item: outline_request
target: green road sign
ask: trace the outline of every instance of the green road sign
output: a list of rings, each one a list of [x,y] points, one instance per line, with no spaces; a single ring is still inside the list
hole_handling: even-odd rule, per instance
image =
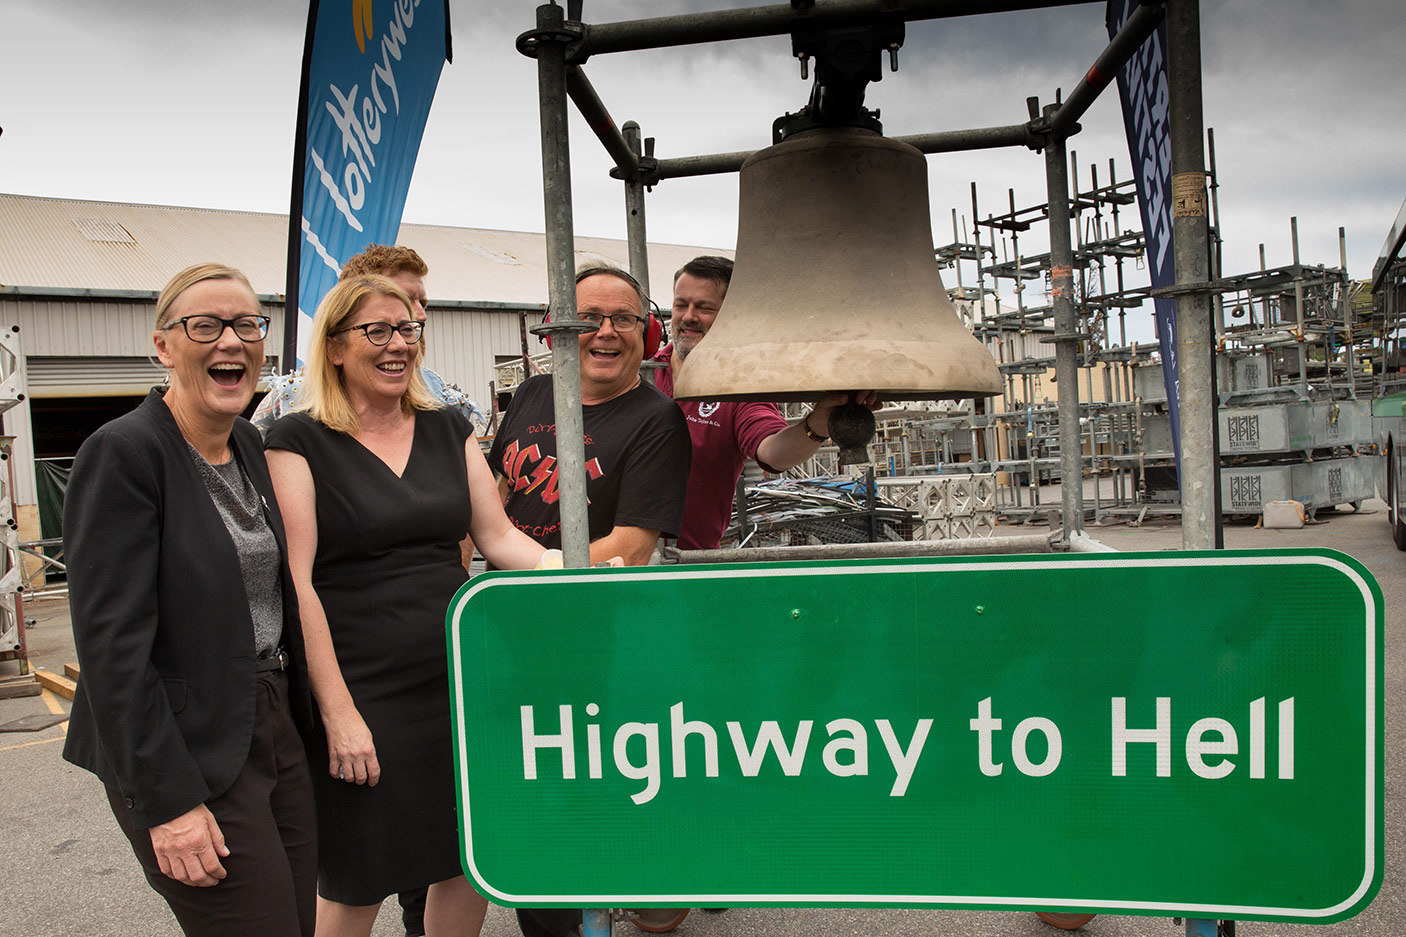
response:
[[[1382,613],[1379,587],[1354,559],[1328,550],[917,559],[487,574],[464,586],[449,609],[449,644],[464,868],[485,894],[502,904],[536,906],[858,905],[1052,909],[1229,918],[1333,921],[1358,913],[1376,894],[1382,875]]]

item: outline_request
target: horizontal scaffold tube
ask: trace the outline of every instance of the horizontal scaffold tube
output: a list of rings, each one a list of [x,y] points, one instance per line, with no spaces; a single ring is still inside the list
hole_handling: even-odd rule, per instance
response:
[[[900,9],[882,0],[818,0],[811,6],[797,11],[789,3],[704,13],[679,15],[583,26],[583,40],[572,48],[569,60],[580,63],[591,55],[789,34],[795,23],[842,25],[867,22],[878,16],[895,16],[911,21],[1072,5],[1090,0],[907,0]]]
[[[663,554],[666,562],[676,562],[681,564],[853,559],[929,556],[986,555],[1054,552],[1048,535],[1036,534],[974,539],[877,542],[706,550],[679,550],[667,547]]]

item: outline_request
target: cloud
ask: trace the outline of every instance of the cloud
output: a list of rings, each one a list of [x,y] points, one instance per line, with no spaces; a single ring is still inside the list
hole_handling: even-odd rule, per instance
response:
[[[297,87],[307,6],[278,0],[232,3],[222,0],[68,0],[51,4],[3,4],[0,25],[10,42],[0,62],[0,86],[27,89],[6,99],[0,150],[4,189],[34,194],[271,211],[286,211]],[[1397,52],[1406,45],[1406,22],[1396,0],[1201,0],[1205,122],[1214,129],[1228,272],[1255,269],[1262,240],[1272,263],[1288,263],[1288,218],[1297,215],[1304,262],[1337,264],[1337,227],[1348,227],[1349,270],[1365,278],[1406,191],[1399,168]],[[534,26],[533,3],[451,0],[456,62],[445,69],[405,213],[408,221],[540,231],[543,225],[536,65],[515,50],[516,35]],[[1088,4],[909,23],[898,72],[871,87],[868,97],[892,135],[1022,123],[1027,95],[1049,102],[1059,87],[1067,94],[1104,45],[1103,4]],[[665,157],[764,148],[773,119],[804,104],[809,92],[785,36],[596,56],[584,68],[617,122],[636,120]],[[972,181],[977,182],[981,213],[1005,211],[1012,188],[1019,208],[1045,201],[1044,157],[1020,148],[929,156],[932,215],[939,242],[950,238],[952,209],[970,225]],[[665,180],[648,199],[648,224],[652,239],[727,248],[736,234],[736,177]],[[622,186],[608,177],[609,159],[574,110],[570,128],[577,231],[623,237]],[[1081,188],[1088,185],[1088,165],[1115,160],[1120,178],[1131,174],[1116,97],[1111,88],[1092,108],[1069,147],[1079,154]],[[768,4],[776,0],[584,0],[588,24]],[[1032,230],[1020,243],[1024,253],[1043,251],[1043,232]]]
[[[46,4],[26,4],[22,15],[40,17],[61,35],[73,36],[87,34],[125,43],[135,40],[140,46],[153,46],[155,55],[177,52],[180,45],[198,37],[210,37],[226,48],[238,41],[255,42],[260,38],[292,28],[302,31],[307,22],[307,6],[282,0],[241,0],[237,4],[224,0],[125,0],[118,4],[105,0],[63,0]]]

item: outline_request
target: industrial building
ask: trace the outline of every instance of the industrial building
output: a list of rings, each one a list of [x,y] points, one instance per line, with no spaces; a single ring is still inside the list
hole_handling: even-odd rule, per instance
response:
[[[14,341],[20,403],[3,414],[5,434],[13,437],[13,492],[21,542],[57,535],[57,530],[40,530],[40,477],[46,464],[66,465],[91,430],[133,408],[165,375],[153,356],[151,333],[157,294],[172,274],[190,264],[214,260],[244,271],[273,321],[265,346],[267,373],[288,370],[278,357],[281,347],[287,240],[286,215],[0,194],[0,328],[19,327]],[[398,242],[416,249],[429,265],[430,320],[426,364],[488,410],[496,365],[546,350],[526,329],[543,315],[548,294],[543,234],[404,224]],[[711,248],[650,244],[651,281],[662,296],[679,265]],[[575,242],[578,261],[604,261],[628,267],[625,241],[578,236]]]

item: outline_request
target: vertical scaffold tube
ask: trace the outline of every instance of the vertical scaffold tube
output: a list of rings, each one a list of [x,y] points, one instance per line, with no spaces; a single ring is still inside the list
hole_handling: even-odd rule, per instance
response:
[[[1065,541],[1083,529],[1082,438],[1079,425],[1078,350],[1077,316],[1074,299],[1073,254],[1070,226],[1070,214],[1066,150],[1063,139],[1052,139],[1045,150],[1049,215],[1050,260],[1054,315],[1060,449],[1061,509]],[[1046,115],[1051,116],[1058,110],[1058,104],[1046,108]]]
[[[1205,167],[1199,20],[1199,0],[1172,0],[1167,7],[1169,122],[1172,167],[1173,237],[1176,282],[1178,286],[1209,281],[1209,235]],[[1214,398],[1214,338],[1210,297],[1204,289],[1177,296],[1178,369],[1180,392],[1182,533],[1184,550],[1213,549],[1219,547],[1219,468],[1217,452],[1216,402]]]
[[[583,918],[581,932],[583,937],[611,937],[612,924],[610,911],[606,909],[592,908],[583,910]]]
[[[546,243],[550,303],[553,317],[575,320],[574,246],[565,71],[565,41],[560,37],[563,27],[563,9],[550,4],[537,7],[537,25],[542,37],[537,46]],[[578,342],[568,334],[553,343],[552,365],[558,465],[557,469],[564,563],[569,568],[589,567],[589,540]]]
[[[645,186],[637,174],[624,180],[626,213],[626,224],[630,271],[643,288],[647,295],[652,295],[648,269],[646,216],[645,207]],[[623,136],[627,145],[637,157],[642,154],[640,127],[633,121],[628,121],[622,126]]]

